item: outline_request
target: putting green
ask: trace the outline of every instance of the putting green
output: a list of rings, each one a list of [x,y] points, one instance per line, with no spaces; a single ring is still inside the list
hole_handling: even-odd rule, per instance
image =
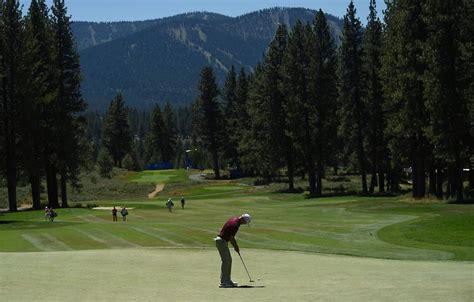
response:
[[[144,248],[137,249],[101,250],[30,253],[2,253],[0,259],[0,295],[3,301],[112,301],[317,301],[469,301],[474,295],[473,278],[474,262],[449,262],[390,260],[332,255],[245,249],[241,252],[252,278],[262,280],[250,283],[238,256],[233,251],[233,280],[243,285],[255,286],[251,288],[218,289],[220,260],[216,249],[188,249]]]

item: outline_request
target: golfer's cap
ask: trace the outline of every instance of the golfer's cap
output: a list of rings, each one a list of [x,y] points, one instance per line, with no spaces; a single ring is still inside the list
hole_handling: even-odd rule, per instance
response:
[[[247,213],[243,213],[245,214],[241,214],[243,215],[241,216],[247,224],[250,223],[251,219],[251,216]]]

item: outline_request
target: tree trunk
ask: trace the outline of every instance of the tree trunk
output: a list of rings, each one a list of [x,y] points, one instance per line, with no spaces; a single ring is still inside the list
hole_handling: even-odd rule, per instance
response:
[[[322,162],[321,155],[318,156],[317,167],[317,174],[316,195],[318,196],[322,196],[322,186],[323,170],[323,166]]]
[[[437,195],[436,194],[436,183],[437,175],[436,170],[434,165],[433,164],[430,168],[429,179],[429,194],[433,196]]]
[[[385,193],[385,188],[384,173],[382,168],[380,166],[382,165],[379,165],[378,173],[379,181],[378,186],[379,184],[379,192],[381,193]]]
[[[362,191],[363,195],[368,193],[367,183],[366,168],[365,151],[364,153],[363,140],[362,133],[360,127],[358,127],[358,156],[359,163],[360,167],[360,171],[362,184]]]
[[[459,152],[458,151],[455,155],[455,168],[454,175],[456,191],[456,201],[459,202],[463,202],[464,200],[463,191],[463,172],[462,165]]]
[[[426,191],[426,180],[425,171],[424,156],[421,154],[419,154],[417,160],[418,169],[417,170],[417,174],[418,190],[417,195],[420,199],[421,198],[425,197]]]
[[[373,167],[373,171],[372,171],[370,184],[369,191],[370,194],[373,194],[376,186],[377,186],[377,175],[375,167]]]
[[[48,163],[46,168],[47,182],[48,199],[50,207],[57,208],[59,207],[57,191],[57,187],[56,170],[54,166],[52,164]]]
[[[66,208],[68,207],[67,194],[67,177],[65,172],[62,172],[61,175],[61,201],[62,205],[60,205],[64,208]]]
[[[439,199],[443,199],[443,171],[439,166],[438,169],[436,171],[436,197]]]
[[[287,157],[286,155],[287,160],[288,180],[289,183],[288,190],[291,192],[295,190],[294,185],[294,169],[293,158],[292,149],[290,145],[287,150]]]
[[[40,179],[39,171],[37,171],[38,167],[33,167],[33,171],[31,171],[30,181],[31,185],[32,196],[33,208],[37,210],[41,209],[40,190]]]
[[[6,170],[7,178],[8,197],[9,205],[9,212],[15,212],[18,210],[17,203],[16,184],[17,186],[16,169],[16,152],[14,142],[8,142],[7,151],[7,159],[6,157],[7,165],[7,172]]]
[[[218,153],[216,148],[213,148],[212,152],[213,168],[215,176],[215,179],[220,179],[220,175],[218,159]]]

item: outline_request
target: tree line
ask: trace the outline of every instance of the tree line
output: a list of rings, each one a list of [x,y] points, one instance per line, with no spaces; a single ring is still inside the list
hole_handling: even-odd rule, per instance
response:
[[[11,211],[17,211],[16,186],[19,177],[26,178],[31,186],[33,208],[37,209],[41,208],[40,199],[42,179],[46,179],[49,205],[53,207],[59,207],[58,191],[61,191],[61,206],[67,206],[67,183],[77,187],[77,175],[83,159],[81,155],[85,145],[83,140],[84,120],[79,114],[87,107],[80,94],[80,72],[79,57],[75,49],[70,19],[63,0],[54,0],[50,9],[43,0],[32,0],[26,16],[22,15],[19,1],[11,0],[1,0],[0,5],[0,170],[5,179],[8,190],[8,204]]]
[[[222,91],[218,88],[212,68],[204,67],[200,73],[199,95],[193,107],[194,124],[194,136],[211,155],[215,177],[219,178],[221,165],[231,167],[249,175],[261,175],[269,182],[278,177],[284,170],[288,179],[288,190],[293,192],[295,173],[306,175],[311,196],[322,196],[322,180],[328,167],[350,166],[361,176],[361,192],[365,194],[379,192],[399,192],[403,173],[410,172],[413,197],[418,198],[431,194],[439,198],[455,196],[459,202],[464,199],[463,168],[470,168],[469,180],[471,191],[473,186],[472,161],[473,80],[473,34],[474,18],[472,1],[411,0],[388,0],[383,22],[377,17],[375,0],[371,0],[367,26],[363,28],[352,1],[348,5],[339,49],[334,43],[324,13],[320,10],[311,24],[298,21],[290,31],[285,25],[280,25],[262,60],[248,76],[242,69],[237,76],[234,66],[230,69]],[[447,191],[443,193],[443,183],[447,183]]]

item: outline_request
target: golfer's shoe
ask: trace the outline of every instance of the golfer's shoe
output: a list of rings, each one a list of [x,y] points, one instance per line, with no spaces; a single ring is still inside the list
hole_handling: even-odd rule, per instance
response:
[[[233,282],[228,282],[230,283],[222,283],[218,286],[221,288],[233,288],[238,286],[238,284]]]

